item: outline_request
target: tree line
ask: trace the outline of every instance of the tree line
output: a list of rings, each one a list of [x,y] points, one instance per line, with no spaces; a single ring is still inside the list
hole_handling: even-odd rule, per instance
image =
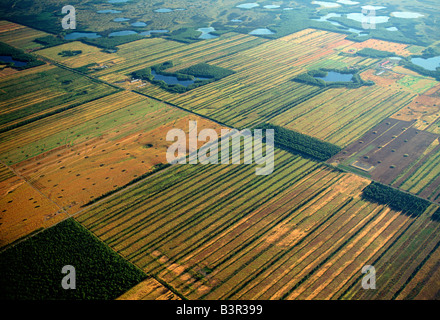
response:
[[[431,204],[429,201],[391,187],[373,181],[368,186],[363,189],[362,196],[364,199],[381,204],[385,204],[394,210],[403,212],[408,215],[415,216],[421,215]]]
[[[341,151],[342,149],[338,146],[332,144],[304,134],[267,123],[256,127],[259,129],[274,129],[274,142],[275,146],[286,151],[297,154],[298,153],[304,156],[312,158],[319,161],[326,161]]]

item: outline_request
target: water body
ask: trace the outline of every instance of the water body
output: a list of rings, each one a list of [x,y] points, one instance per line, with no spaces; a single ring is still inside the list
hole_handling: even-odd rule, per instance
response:
[[[239,19],[238,19],[233,19],[229,21],[232,22],[239,23],[243,21]]]
[[[125,3],[129,1],[130,0],[109,0],[106,2],[111,3]]]
[[[260,29],[255,29],[252,31],[248,33],[251,35],[264,35],[273,34],[275,33],[270,30],[266,28],[258,28]]]
[[[338,72],[330,71],[329,71],[326,77],[317,77],[315,78],[321,79],[327,82],[348,82],[352,80],[353,76],[352,74],[343,74]]]
[[[339,7],[340,5],[340,4],[332,2],[320,1],[312,1],[312,4],[320,5],[320,6],[328,8],[332,8]]]
[[[141,32],[140,35],[145,36],[149,36],[153,33],[165,33],[169,32],[169,30],[165,30],[165,29],[163,30],[152,30]]]
[[[100,35],[96,33],[86,32],[73,32],[68,34],[63,38],[66,40],[75,40],[81,38],[87,38],[92,39],[101,37]]]
[[[280,8],[280,6],[278,5],[267,5],[263,6],[263,8],[268,9],[273,9]]]
[[[440,67],[440,56],[435,56],[437,57],[427,58],[429,59],[417,58],[413,58],[412,57],[411,62],[428,70],[432,71],[436,71],[436,67]]]
[[[355,5],[360,3],[356,1],[346,0],[337,0],[338,3],[341,3],[347,5]]]
[[[5,56],[1,55],[0,57],[0,61],[3,63],[14,63],[15,66],[18,67],[26,66],[27,64],[27,62],[25,62],[13,59],[11,56]]]
[[[392,12],[391,15],[398,18],[407,18],[407,19],[423,17],[424,15],[419,13],[411,12]]]
[[[391,31],[398,31],[398,28],[394,27],[389,27],[387,28],[386,29],[386,30]]]
[[[329,18],[336,17],[340,17],[343,15],[336,13],[330,13],[324,16],[322,16],[318,19],[310,19],[312,20],[319,21],[323,21],[334,22],[332,21],[328,21]],[[337,25],[341,25],[339,23],[335,22]]]
[[[143,27],[147,26],[147,23],[138,21],[130,24],[132,25],[130,26],[137,27]]]
[[[122,11],[111,9],[108,9],[104,10],[99,10],[96,12],[102,14],[111,13],[121,13]]]
[[[154,12],[162,13],[166,13],[174,11],[172,10],[174,9],[165,8],[162,8],[154,10]]]
[[[368,5],[360,7],[363,9],[370,10],[379,10],[384,9],[387,7],[381,6],[375,6],[371,5]]]
[[[161,80],[168,84],[168,85],[172,85],[179,84],[186,87],[187,86],[194,83],[195,81],[200,80],[209,80],[210,78],[199,77],[195,77],[195,80],[178,80],[177,77],[173,76],[169,76],[157,74],[154,70],[151,70],[152,75],[154,76],[154,80]]]
[[[258,3],[245,3],[243,4],[242,4],[235,6],[239,8],[250,9],[256,7],[260,6],[259,5]]]
[[[210,39],[217,38],[218,36],[210,34],[212,33],[209,33],[214,31],[216,30],[212,27],[209,27],[205,28],[199,28],[196,30],[202,32],[202,33],[199,37],[199,39]]]
[[[112,20],[115,22],[121,22],[128,21],[131,19],[127,18],[116,18]]]
[[[362,14],[364,13],[359,13],[355,12],[357,13],[348,13],[346,18],[360,22],[365,22],[370,21],[369,19],[371,18],[376,24],[385,23],[391,18],[387,16],[378,16],[370,17],[367,15]]]
[[[137,34],[137,32],[132,30],[125,30],[121,31],[113,32],[108,35],[109,37],[118,36],[123,36]]]
[[[295,8],[287,7],[282,9],[288,11],[288,10],[292,10]]]

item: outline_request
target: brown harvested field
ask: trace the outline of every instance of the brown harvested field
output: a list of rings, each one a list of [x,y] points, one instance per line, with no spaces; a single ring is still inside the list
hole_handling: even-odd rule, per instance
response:
[[[11,171],[2,164],[2,178],[0,184],[0,248],[13,242],[26,235],[41,228],[46,228],[67,217],[67,215],[62,210],[23,179],[17,176]],[[4,173],[7,170],[11,172],[8,174]]]
[[[411,181],[422,174],[427,175],[429,171],[422,166],[438,152],[438,135],[433,133],[415,128],[415,121],[405,121],[388,118],[381,122],[366,133],[357,141],[353,143],[329,160],[329,163],[342,166],[347,169],[354,168],[358,170],[362,170],[372,179],[385,184],[391,184],[397,187],[403,186],[405,190],[410,189],[404,184],[408,179]],[[440,185],[440,177],[436,177],[437,167],[432,172],[424,187],[419,183],[413,191],[425,198],[435,197],[437,190]],[[416,177],[412,176],[416,173]]]
[[[153,278],[148,278],[135,286],[120,296],[115,300],[181,300],[180,297],[175,294],[155,279]]]
[[[151,130],[142,129],[142,121],[151,121],[146,119],[139,119],[137,123],[130,123],[120,127],[115,131],[111,131],[93,139],[88,140],[70,147],[67,145],[57,148],[28,160],[23,161],[14,166],[15,170],[37,188],[60,206],[70,213],[77,211],[80,206],[105,193],[126,184],[137,177],[150,171],[154,165],[167,162],[166,153],[168,147],[173,141],[166,141],[166,135],[169,130],[174,128],[181,129],[188,133],[189,121],[197,121],[197,126],[199,131],[205,128],[211,128],[216,130],[220,133],[221,126],[201,117],[189,115],[176,119],[171,112],[168,117],[173,117],[172,121],[166,123]],[[151,113],[151,116],[160,118],[160,114]],[[199,142],[199,147],[205,143]]]
[[[383,73],[379,75],[376,75],[377,71],[374,69],[369,69],[359,74],[363,80],[367,81],[369,80],[373,81],[376,85],[383,87],[389,87],[395,89],[396,89],[395,86],[397,81],[404,77],[404,75],[396,73],[392,71],[388,70]]]
[[[356,50],[360,50],[364,48],[369,48],[384,51],[394,52],[396,55],[407,56],[411,55],[412,53],[411,52],[407,50],[408,46],[407,44],[403,44],[399,43],[375,39],[368,39],[368,40],[361,42],[354,43],[349,47],[351,48],[355,48]]]

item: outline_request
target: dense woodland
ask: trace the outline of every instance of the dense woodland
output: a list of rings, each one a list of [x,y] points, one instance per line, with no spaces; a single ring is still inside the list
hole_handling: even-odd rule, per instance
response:
[[[143,272],[125,260],[99,240],[91,233],[71,218],[32,237],[27,240],[8,249],[0,254],[0,299],[42,300],[87,299],[114,299],[147,277]],[[66,275],[61,272],[64,265],[71,265],[75,267],[76,279],[76,290],[67,290],[62,288],[62,280]]]
[[[274,142],[276,146],[289,152],[296,153],[321,161],[326,161],[341,151],[341,148],[337,146],[306,135],[271,124],[258,125],[258,129],[274,129]]]
[[[422,199],[413,195],[398,190],[388,186],[382,184],[377,182],[373,182],[364,189],[362,195],[364,199],[377,203],[389,205],[392,209],[403,212],[409,215],[416,216],[420,215],[429,207],[431,203],[427,200]]]

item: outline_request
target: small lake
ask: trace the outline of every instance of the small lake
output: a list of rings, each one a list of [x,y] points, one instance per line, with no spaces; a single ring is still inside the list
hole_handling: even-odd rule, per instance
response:
[[[398,28],[394,27],[389,27],[387,28],[386,29],[386,30],[391,31],[398,31]]]
[[[370,10],[379,10],[384,9],[387,7],[381,6],[375,6],[371,5],[368,5],[360,7],[363,9]]]
[[[411,12],[392,12],[391,15],[398,18],[407,18],[407,19],[423,17],[424,15],[419,13]]]
[[[337,2],[342,4],[349,5],[355,5],[360,3],[356,1],[346,0],[337,0]]]
[[[3,63],[14,63],[14,66],[19,67],[26,66],[27,64],[27,62],[25,62],[13,59],[11,56],[5,56],[1,55],[0,57],[0,61]]]
[[[121,13],[122,11],[111,9],[108,9],[104,10],[99,10],[96,12],[102,14],[111,13]]]
[[[166,13],[174,11],[172,10],[174,9],[165,8],[162,8],[154,10],[154,12],[161,13]]]
[[[258,3],[245,3],[235,6],[238,8],[250,9],[256,7],[260,6],[259,5]]]
[[[288,10],[292,10],[295,8],[287,7],[282,9],[288,11]]]
[[[229,21],[232,22],[239,23],[243,21],[239,19],[238,19],[233,19]]]
[[[216,31],[214,30],[216,29],[212,27],[209,27],[205,28],[199,28],[196,30],[203,33],[199,36],[199,39],[211,39],[216,38],[219,36],[210,34],[210,32]]]
[[[417,58],[413,58],[412,57],[411,62],[428,70],[432,71],[436,71],[436,67],[440,67],[440,56],[435,56],[437,57],[427,58],[429,59]]]
[[[153,33],[165,33],[169,32],[169,30],[165,30],[165,29],[163,30],[152,30],[141,32],[140,35],[145,36],[149,36]]]
[[[273,9],[280,8],[280,5],[266,5],[264,6],[263,7],[263,8],[268,9]]]
[[[187,86],[194,83],[197,80],[209,80],[210,78],[199,77],[195,77],[195,80],[178,80],[177,77],[173,76],[169,76],[157,74],[154,70],[151,70],[151,74],[154,76],[154,80],[161,80],[168,84],[168,85],[172,85],[179,84],[186,87]]]
[[[130,24],[132,25],[130,26],[137,27],[143,27],[147,26],[147,23],[138,21]]]
[[[391,18],[387,16],[375,16],[369,17],[368,15],[364,15],[363,13],[359,13],[355,12],[357,13],[348,13],[346,18],[360,22],[365,22],[365,19],[370,19],[371,17],[371,21],[374,21],[376,24],[385,23]]]
[[[112,4],[115,3],[125,3],[131,0],[108,0],[107,2]]]
[[[63,38],[66,40],[75,40],[81,38],[86,38],[93,39],[101,37],[99,34],[90,32],[73,32],[68,34]]]
[[[108,35],[109,37],[118,36],[125,36],[130,35],[137,34],[137,32],[132,30],[125,30],[121,31],[113,32]]]
[[[258,28],[260,29],[255,29],[252,31],[248,33],[251,35],[264,35],[273,34],[275,33],[270,30],[266,28]]]
[[[328,8],[332,8],[339,7],[340,5],[340,4],[332,2],[320,1],[313,1],[310,3],[314,4],[319,5],[322,7]]]
[[[343,74],[338,72],[330,71],[329,71],[326,77],[317,77],[315,78],[321,79],[327,82],[348,82],[352,80],[353,76],[353,74]]]
[[[116,18],[112,20],[115,22],[121,22],[128,21],[131,19],[127,18]]]

